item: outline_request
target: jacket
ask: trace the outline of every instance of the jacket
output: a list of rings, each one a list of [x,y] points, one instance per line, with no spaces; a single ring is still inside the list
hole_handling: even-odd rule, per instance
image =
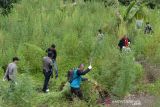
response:
[[[80,88],[81,81],[83,81],[88,80],[86,78],[82,78],[82,74],[83,75],[87,74],[90,70],[91,69],[88,69],[84,71],[76,70],[78,71],[74,71],[73,78],[74,78],[70,84],[70,87],[75,88]]]
[[[9,64],[6,70],[4,78],[5,79],[9,80],[14,81],[16,80],[17,66],[14,62],[13,62]]]

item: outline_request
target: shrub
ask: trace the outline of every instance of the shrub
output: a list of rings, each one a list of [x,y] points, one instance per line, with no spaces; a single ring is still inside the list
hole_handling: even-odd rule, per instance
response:
[[[8,15],[9,12],[10,14],[12,7],[13,9],[13,4],[18,2],[19,1],[21,0],[0,0],[0,8],[3,8],[1,10],[3,11],[1,13],[4,15]]]
[[[21,79],[18,79],[17,85],[13,83],[9,83],[10,85],[3,90],[2,96],[3,100],[1,100],[5,103],[2,105],[6,106],[21,107],[28,107],[32,105],[32,102],[34,94],[33,86],[30,76],[29,78],[27,74],[23,74],[19,76],[21,76]]]

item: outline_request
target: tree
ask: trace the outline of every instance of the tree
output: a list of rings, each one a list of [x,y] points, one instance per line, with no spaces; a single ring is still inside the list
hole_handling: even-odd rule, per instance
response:
[[[0,0],[0,4],[1,12],[2,15],[8,15],[9,12],[10,14],[12,7],[13,9],[13,3],[16,3],[20,0]]]

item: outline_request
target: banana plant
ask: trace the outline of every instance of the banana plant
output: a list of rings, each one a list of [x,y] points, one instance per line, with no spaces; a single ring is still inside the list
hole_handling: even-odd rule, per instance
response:
[[[144,20],[146,18],[147,14],[145,13],[147,13],[145,8],[146,4],[145,2],[139,1],[133,1],[129,6],[124,16],[124,21],[128,22],[128,23],[132,21],[133,19],[140,20]]]

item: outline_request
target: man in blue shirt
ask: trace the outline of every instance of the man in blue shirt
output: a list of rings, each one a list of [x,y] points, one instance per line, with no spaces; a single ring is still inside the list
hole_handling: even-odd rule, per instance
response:
[[[81,76],[87,74],[92,68],[91,64],[88,68],[89,69],[84,70],[84,64],[80,64],[77,70],[74,70],[73,79],[70,83],[71,90],[71,94],[74,94],[81,99],[83,98],[83,95],[81,90],[80,89],[81,80],[82,81],[88,80],[86,78],[82,78]]]

